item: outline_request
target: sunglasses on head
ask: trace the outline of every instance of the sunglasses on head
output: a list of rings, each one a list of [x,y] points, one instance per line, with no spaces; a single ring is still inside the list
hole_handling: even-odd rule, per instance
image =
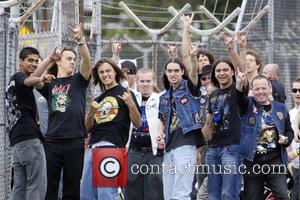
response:
[[[299,89],[297,88],[293,88],[291,89],[292,93],[296,93],[298,91],[300,94],[300,87]]]

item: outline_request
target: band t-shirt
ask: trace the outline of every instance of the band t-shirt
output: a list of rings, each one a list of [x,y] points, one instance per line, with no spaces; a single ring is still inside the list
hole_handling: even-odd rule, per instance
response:
[[[49,140],[65,139],[76,138],[80,138],[86,136],[85,119],[85,108],[86,102],[85,98],[86,94],[86,89],[89,83],[89,80],[86,80],[79,72],[71,76],[53,79],[50,83],[46,83],[42,89],[38,90],[43,96],[47,99],[49,112],[48,127],[47,134],[46,132],[45,137]]]
[[[24,85],[24,81],[28,76],[21,72],[17,72],[12,76],[6,89],[5,96],[5,104],[7,124],[7,128],[9,133],[10,145],[13,146],[18,143],[30,139],[39,138],[41,139],[43,137],[40,131],[39,127],[37,123],[37,109],[33,92],[33,87],[29,87]]]
[[[131,120],[130,119],[128,106],[125,103],[118,95],[122,96],[128,90],[123,87],[119,85],[114,87],[107,90],[94,100],[100,104],[100,106],[98,110],[94,116],[94,125],[91,130],[91,137],[89,142],[91,146],[92,145],[101,141],[106,141],[111,143],[119,147],[125,147],[128,140],[130,124]],[[138,109],[139,107],[133,92],[130,93]]]
[[[271,108],[271,104],[267,105],[264,105],[263,107],[263,111],[261,121],[262,127],[261,134],[259,138],[257,147],[256,152],[259,153],[264,153],[271,152],[276,150],[276,148],[279,148],[278,141],[278,131],[276,127],[275,123],[272,117]]]
[[[210,147],[221,147],[229,145],[238,144],[240,143],[240,118],[238,114],[238,106],[236,102],[236,95],[235,82],[230,87],[223,89],[216,89],[211,95],[209,101],[208,111],[212,116],[212,124],[213,128],[212,139],[210,142]]]

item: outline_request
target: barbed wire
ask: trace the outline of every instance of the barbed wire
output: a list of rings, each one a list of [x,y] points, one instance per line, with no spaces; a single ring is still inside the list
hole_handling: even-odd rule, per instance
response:
[[[166,11],[169,9],[161,7],[147,6],[139,4],[129,3],[125,3],[129,6],[143,8],[149,8],[159,10],[166,10]],[[118,4],[117,2],[105,1],[106,0],[102,1],[102,2],[110,4],[118,5]]]
[[[152,10],[150,11],[135,9],[130,9],[134,12],[145,13],[154,14],[152,13],[161,14],[171,14],[167,11],[156,11]],[[106,7],[112,9],[119,10],[123,10],[122,8],[118,7],[116,7],[104,4],[101,4],[101,6]]]

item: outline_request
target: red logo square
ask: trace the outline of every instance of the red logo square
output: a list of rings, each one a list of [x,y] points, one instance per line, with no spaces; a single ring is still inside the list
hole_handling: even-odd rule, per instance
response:
[[[127,172],[127,168],[128,156],[127,158],[128,148],[95,148],[92,152],[92,157],[93,167],[92,171],[93,175],[92,181],[94,187],[127,187],[127,181],[128,177]]]

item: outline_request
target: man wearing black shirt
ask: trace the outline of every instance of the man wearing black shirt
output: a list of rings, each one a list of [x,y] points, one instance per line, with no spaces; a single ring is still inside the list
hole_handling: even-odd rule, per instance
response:
[[[79,72],[74,74],[76,63],[76,54],[73,49],[63,48],[60,53],[60,57],[56,58],[57,78],[46,84],[39,90],[43,96],[47,99],[49,112],[49,120],[47,133],[45,135],[45,148],[47,163],[47,171],[48,179],[46,199],[48,200],[57,199],[61,171],[63,168],[63,199],[80,199],[80,181],[82,173],[84,150],[84,138],[86,131],[84,120],[85,114],[85,99],[86,89],[89,83],[90,76],[92,67],[89,52],[83,36],[83,31],[82,27],[70,28],[79,47],[81,60]],[[39,76],[52,61],[48,56],[40,65],[33,75]]]
[[[211,95],[209,100],[208,113],[206,123],[202,131],[205,136],[210,139],[209,144],[209,149],[206,155],[206,163],[208,166],[208,195],[209,199],[228,199],[235,200],[239,199],[240,185],[240,176],[237,170],[240,163],[239,145],[240,141],[240,126],[238,112],[238,108],[236,103],[234,78],[235,70],[233,65],[229,59],[220,59],[214,65],[212,71],[212,78],[211,80],[214,85],[218,87]]]
[[[12,192],[12,199],[17,200],[28,200],[35,199],[39,200],[45,198],[47,177],[46,176],[46,163],[44,149],[41,140],[43,137],[37,123],[37,109],[33,92],[33,85],[37,84],[43,80],[43,78],[29,78],[29,77],[37,67],[40,57],[37,49],[30,47],[24,47],[19,54],[19,63],[20,71],[14,74],[11,78],[5,94],[6,114],[10,144],[12,148],[12,152],[14,175],[13,177],[14,181]]]

